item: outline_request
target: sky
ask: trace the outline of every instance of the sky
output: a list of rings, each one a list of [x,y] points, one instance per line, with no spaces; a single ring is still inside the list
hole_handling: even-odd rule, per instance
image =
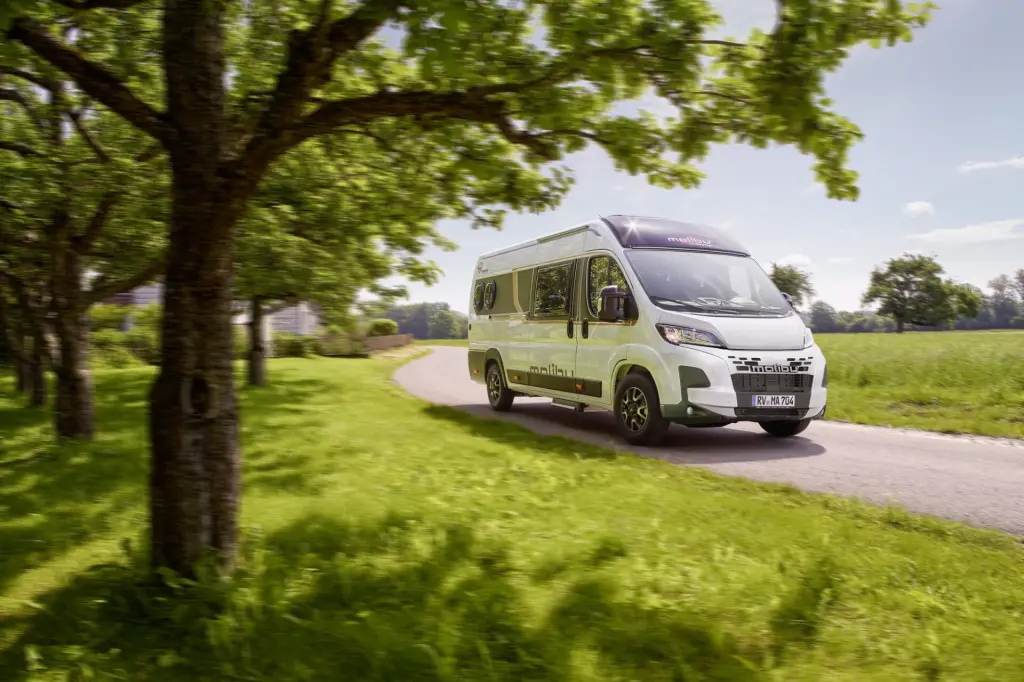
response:
[[[761,151],[737,145],[717,147],[699,167],[707,176],[698,190],[664,190],[648,186],[643,178],[615,172],[602,150],[593,147],[570,158],[576,185],[557,210],[538,215],[508,214],[503,230],[473,230],[460,220],[443,223],[441,232],[460,246],[454,253],[432,249],[424,255],[439,264],[445,273],[433,287],[409,283],[410,302],[445,301],[459,311],[467,311],[474,263],[478,255],[614,213],[647,215],[715,225],[732,231],[766,270],[772,261],[795,265],[810,272],[818,297],[843,310],[857,309],[873,266],[909,251],[935,256],[953,279],[983,287],[992,277],[1024,267],[1024,88],[1020,87],[1024,62],[1024,43],[1017,38],[1024,23],[1024,0],[942,0],[929,25],[917,32],[913,42],[879,49],[856,48],[842,68],[830,77],[828,90],[837,111],[855,122],[866,136],[851,152],[850,167],[859,173],[860,198],[856,202],[829,200],[811,174],[812,159],[784,146]],[[774,21],[774,0],[720,0],[714,3],[727,21],[726,32],[740,37],[754,25],[767,29]]]

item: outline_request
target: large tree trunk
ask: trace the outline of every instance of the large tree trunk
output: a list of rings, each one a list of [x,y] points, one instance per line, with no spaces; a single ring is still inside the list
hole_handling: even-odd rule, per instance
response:
[[[54,367],[56,377],[55,416],[55,429],[58,440],[68,439],[91,440],[95,432],[94,405],[94,392],[87,351],[88,333],[88,321],[83,308],[81,292],[82,272],[78,254],[69,249],[58,247],[53,254],[52,290],[54,306],[56,310],[54,330],[59,346]]]
[[[47,405],[47,388],[45,355],[48,351],[44,328],[39,324],[32,324],[32,330],[31,347],[28,360],[28,368],[27,372],[28,388],[30,395],[30,405],[34,407],[41,407]]]
[[[905,326],[905,321],[901,318],[895,318],[896,326],[896,333],[903,333]]]
[[[160,371],[150,393],[150,444],[152,456],[150,478],[151,562],[191,576],[199,562],[211,557],[227,570],[234,568],[241,481],[241,453],[233,369],[232,233],[243,199],[225,190],[225,180],[219,171],[226,134],[221,18],[225,4],[187,0],[167,0],[163,21],[163,47],[169,122],[175,129],[175,139],[169,150],[172,172],[170,233],[163,308]]]
[[[260,296],[252,296],[250,308],[249,333],[250,347],[248,361],[248,385],[257,387],[266,385],[267,381],[266,354],[265,340],[263,331],[264,311],[262,300]]]
[[[55,366],[56,384],[55,411],[55,428],[58,439],[92,439],[95,432],[94,405],[94,392],[87,351],[88,325],[84,314],[74,308],[57,312],[56,332],[59,343],[58,361]]]

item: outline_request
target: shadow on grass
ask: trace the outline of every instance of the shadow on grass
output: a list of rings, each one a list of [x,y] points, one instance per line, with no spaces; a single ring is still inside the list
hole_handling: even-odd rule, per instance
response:
[[[663,443],[655,447],[628,446],[619,436],[611,413],[597,410],[578,413],[544,403],[528,403],[516,406],[509,413],[495,413],[486,405],[439,406],[431,405],[424,408],[424,413],[432,418],[447,421],[474,435],[494,439],[506,444],[521,444],[532,448],[580,457],[614,458],[613,449],[661,459],[678,464],[711,464],[733,462],[765,461],[818,456],[826,451],[824,447],[803,437],[780,439],[756,432],[731,428],[687,428],[673,424]],[[537,434],[578,441],[574,448],[563,442],[538,439]],[[510,429],[507,424],[515,424],[522,429]],[[601,449],[587,449],[588,444]]]
[[[150,681],[243,679],[252,680],[510,680],[628,679],[751,682],[768,679],[764,667],[780,644],[741,645],[717,624],[669,605],[659,609],[625,601],[603,565],[617,560],[622,548],[597,546],[567,577],[553,604],[542,613],[502,543],[480,538],[468,527],[427,528],[415,519],[391,516],[359,528],[313,514],[256,543],[249,543],[238,575],[232,581],[211,581],[175,589],[144,586],[138,567],[97,566],[43,600],[39,610],[23,622],[8,625],[15,639],[0,654],[0,680],[30,680],[30,668]],[[802,641],[809,635],[784,624],[771,626],[774,634]],[[778,617],[785,621],[799,620],[807,606],[796,609],[785,599],[789,612]]]
[[[144,524],[148,457],[146,426],[146,399],[153,375],[145,371],[104,372],[97,375],[96,396],[97,439],[90,443],[52,444],[51,411],[0,406],[0,433],[6,450],[0,452],[0,594],[19,576],[111,530],[111,522],[132,513]],[[256,391],[241,391],[245,435],[271,442],[281,430],[297,428],[294,419],[277,424],[270,418],[290,409],[324,389],[325,384],[306,380],[289,381],[283,373],[270,387]],[[303,482],[298,459],[287,472],[296,486]]]

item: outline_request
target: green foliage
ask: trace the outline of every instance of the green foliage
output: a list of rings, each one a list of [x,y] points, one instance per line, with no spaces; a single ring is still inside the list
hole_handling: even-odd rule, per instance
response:
[[[92,331],[109,330],[120,331],[124,329],[126,321],[131,311],[128,307],[120,305],[104,304],[98,304],[91,307],[88,312],[89,326]]]
[[[773,282],[780,291],[788,294],[792,297],[794,307],[799,308],[810,301],[815,295],[815,291],[811,283],[810,274],[794,266],[777,264],[772,262],[769,275]]]
[[[277,357],[283,357],[304,358],[313,356],[316,352],[316,338],[312,336],[307,336],[283,332],[273,332],[273,343],[274,355]]]
[[[878,303],[878,314],[890,317],[895,320],[901,332],[905,323],[923,326],[950,326],[957,317],[974,317],[978,315],[981,300],[979,295],[970,288],[942,278],[944,270],[933,257],[915,254],[905,254],[901,257],[888,260],[884,266],[877,268],[872,272],[868,288],[861,299],[864,305]]]
[[[367,332],[367,336],[384,336],[398,334],[399,324],[393,320],[384,318],[385,319],[375,319],[370,321]]]
[[[468,319],[461,313],[451,310],[449,304],[436,302],[399,305],[388,308],[383,314],[398,323],[398,333],[411,334],[417,339],[440,339],[465,338],[468,333]]]

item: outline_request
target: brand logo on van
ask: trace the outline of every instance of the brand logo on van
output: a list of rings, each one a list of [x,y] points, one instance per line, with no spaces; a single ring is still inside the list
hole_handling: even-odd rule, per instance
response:
[[[537,366],[531,366],[529,371],[532,373],[539,374],[559,376],[569,376],[569,373],[565,370],[552,363],[552,364],[543,367]]]
[[[806,368],[793,369],[790,365],[776,364],[771,365],[750,365],[739,368],[739,371],[753,373],[794,373],[805,369]]]
[[[694,246],[710,247],[714,246],[714,242],[712,240],[690,236],[685,237],[668,237],[666,241],[673,243]]]

